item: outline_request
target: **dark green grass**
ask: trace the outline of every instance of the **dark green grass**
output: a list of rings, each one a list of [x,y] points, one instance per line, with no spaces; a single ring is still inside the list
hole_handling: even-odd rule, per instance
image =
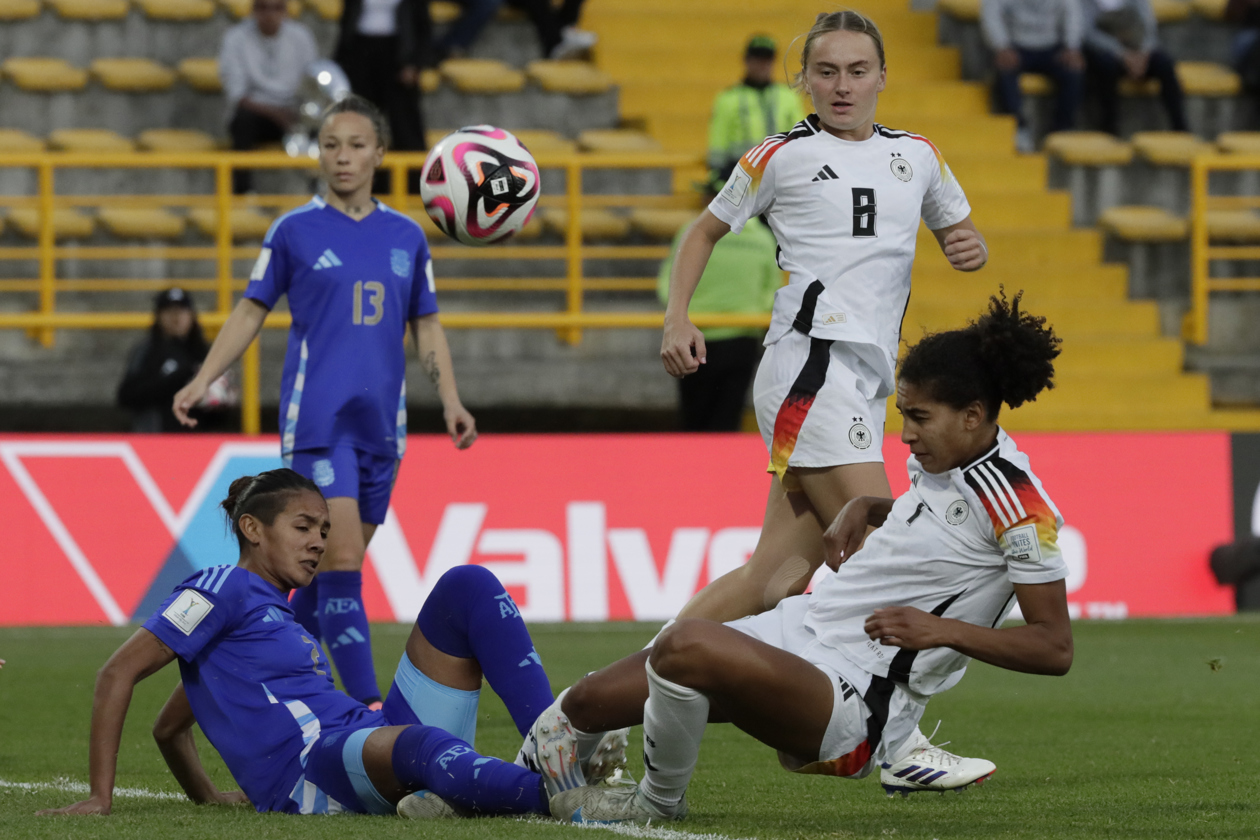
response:
[[[924,730],[944,719],[937,740],[952,740],[951,750],[995,760],[999,772],[986,786],[960,794],[917,794],[908,798],[885,799],[874,777],[858,782],[791,775],[780,770],[772,752],[729,726],[710,726],[689,796],[693,815],[676,828],[731,837],[1080,838],[1223,838],[1260,836],[1260,765],[1254,744],[1260,725],[1260,622],[1244,619],[1076,624],[1076,664],[1064,678],[1033,677],[975,664],[959,687],[931,701]],[[0,673],[0,779],[13,782],[85,781],[89,708],[95,670],[130,631],[105,629],[0,629],[0,655],[10,663]],[[23,792],[0,788],[0,839],[125,837],[233,840],[291,837],[309,840],[414,836],[572,838],[572,828],[512,820],[481,820],[425,824],[375,817],[309,818],[255,814],[248,809],[193,806],[189,803],[119,798],[108,818],[35,818],[35,809],[68,804],[80,796],[53,791]],[[537,644],[557,688],[643,645],[654,627],[534,627]],[[178,676],[173,666],[138,687],[120,754],[119,785],[177,792],[148,734],[149,726]],[[484,692],[477,746],[484,752],[511,757],[521,742],[500,702]],[[374,628],[378,671],[388,682],[408,628],[384,625]],[[233,785],[222,764],[198,734],[204,760],[221,787]],[[637,777],[641,767],[636,745],[630,767]]]

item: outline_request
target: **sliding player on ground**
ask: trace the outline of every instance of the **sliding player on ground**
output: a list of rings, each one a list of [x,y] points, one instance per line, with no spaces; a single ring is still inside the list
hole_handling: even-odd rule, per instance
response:
[[[362,569],[367,545],[385,516],[406,443],[405,334],[410,327],[423,368],[439,393],[449,434],[461,450],[476,440],[475,421],[459,400],[446,337],[439,321],[432,265],[425,236],[416,222],[371,198],[371,183],[387,146],[385,119],[369,101],[353,95],[327,109],[320,130],[320,168],[328,193],[278,218],[269,230],[245,294],[217,337],[198,375],[174,399],[173,413],[187,425],[196,425],[187,415],[213,381],[242,355],[260,330],[267,314],[285,294],[293,317],[281,387],[282,454],[287,465],[315,482],[328,499],[333,531],[315,583],[299,591],[293,603],[300,624],[326,644],[349,695],[378,708],[381,696],[371,655],[370,632],[362,597]]]
[[[1073,647],[1064,580],[1068,571],[1055,540],[1063,521],[1014,441],[996,424],[1001,405],[1020,406],[1051,385],[1059,341],[1041,318],[1020,312],[1018,295],[1010,302],[992,298],[989,312],[968,328],[928,336],[908,352],[896,384],[911,486],[900,498],[862,496],[846,505],[835,526],[843,550],[827,558],[833,569],[811,594],[786,598],[772,611],[722,624],[701,619],[682,619],[664,631],[652,647],[587,677],[563,693],[557,705],[580,730],[595,731],[643,723],[645,773],[641,784],[582,788],[552,798],[552,815],[576,822],[643,822],[684,817],[688,808],[685,797],[707,721],[730,722],[777,750],[785,768],[796,771],[861,779],[879,765],[888,793],[917,791],[936,780],[968,773],[967,762],[928,744],[917,728],[930,697],[959,683],[971,658],[1014,671],[1061,676],[1071,667]],[[1026,624],[1001,626],[1017,601]],[[857,551],[868,526],[875,529]]]

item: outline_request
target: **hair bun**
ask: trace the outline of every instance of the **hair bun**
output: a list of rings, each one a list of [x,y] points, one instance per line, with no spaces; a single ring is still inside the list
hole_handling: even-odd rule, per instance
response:
[[[1060,341],[1043,316],[1036,316],[1020,310],[1023,291],[1017,292],[1009,302],[1001,286],[999,294],[990,297],[988,312],[979,318],[972,327],[978,336],[980,357],[986,372],[991,378],[1003,402],[1013,409],[1034,399],[1040,392],[1054,387],[1054,360],[1061,354]]]

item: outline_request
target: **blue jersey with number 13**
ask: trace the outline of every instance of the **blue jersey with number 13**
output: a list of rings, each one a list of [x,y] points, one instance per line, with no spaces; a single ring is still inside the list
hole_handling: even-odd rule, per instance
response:
[[[284,455],[299,450],[345,446],[387,457],[401,458],[405,448],[405,360],[403,340],[409,320],[437,312],[431,257],[423,231],[413,220],[377,202],[376,209],[358,222],[317,197],[279,218],[269,230],[244,295],[271,309],[286,293],[292,317],[281,387],[280,422]]]

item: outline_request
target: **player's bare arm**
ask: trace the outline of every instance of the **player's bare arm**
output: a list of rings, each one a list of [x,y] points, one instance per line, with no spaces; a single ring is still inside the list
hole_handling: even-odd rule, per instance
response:
[[[106,815],[111,812],[118,753],[124,723],[135,685],[175,660],[174,652],[149,631],[143,628],[136,631],[110,658],[98,673],[94,693],[89,746],[89,779],[90,795],[87,799],[63,808],[39,811],[38,815],[74,814],[79,815]]]
[[[661,358],[667,373],[677,378],[696,372],[706,360],[706,350],[703,335],[689,320],[688,307],[716,243],[730,231],[730,226],[705,209],[689,227],[683,237],[672,267],[669,296],[664,322]]]
[[[1020,627],[990,628],[950,619],[941,618],[911,607],[894,607],[876,610],[866,621],[865,630],[870,638],[883,644],[914,650],[936,647],[948,647],[973,658],[1008,670],[1047,675],[1062,675],[1068,673],[1073,657],[1073,645],[1064,580],[1041,584],[1014,584],[1015,593],[1026,623]]]
[[[177,686],[159,714],[153,728],[154,739],[170,770],[191,801],[200,804],[249,804],[247,796],[239,790],[224,792],[218,790],[200,762],[192,731],[195,718],[181,682]]]
[[[971,272],[982,268],[988,261],[987,243],[972,221],[970,216],[956,224],[932,231],[945,256],[956,270]]]
[[[437,391],[443,406],[444,419],[448,432],[458,449],[468,449],[476,439],[477,433],[474,418],[462,404],[456,385],[449,345],[437,314],[433,313],[412,320],[410,324],[422,367]]]
[[[203,399],[210,385],[238,360],[259,333],[269,310],[257,301],[247,298],[242,298],[227,319],[215,339],[202,366],[193,380],[175,395],[172,406],[173,413],[182,424],[191,428],[197,426],[197,420],[187,413]]]
[[[824,561],[832,570],[837,570],[841,564],[859,550],[869,530],[882,526],[892,508],[894,499],[872,496],[860,496],[849,501],[824,532]]]

